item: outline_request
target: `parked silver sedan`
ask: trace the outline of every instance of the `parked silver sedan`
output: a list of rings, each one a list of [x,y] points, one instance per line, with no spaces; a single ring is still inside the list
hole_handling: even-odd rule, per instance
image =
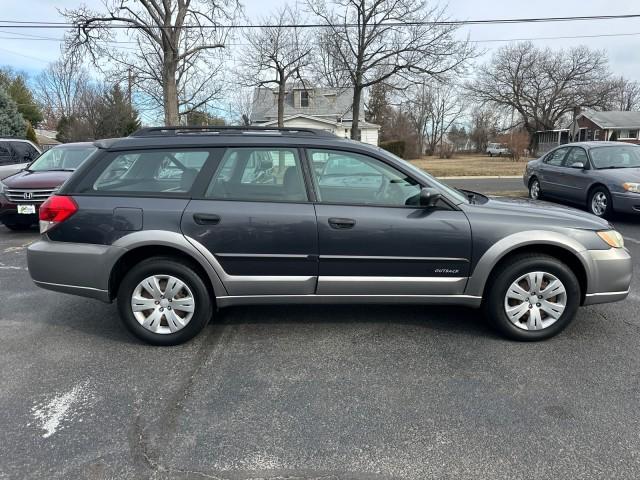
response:
[[[585,206],[592,214],[605,218],[613,212],[640,213],[640,146],[618,142],[581,142],[562,145],[552,150],[541,158],[528,162],[524,176],[524,183],[528,187],[530,199],[555,199]]]

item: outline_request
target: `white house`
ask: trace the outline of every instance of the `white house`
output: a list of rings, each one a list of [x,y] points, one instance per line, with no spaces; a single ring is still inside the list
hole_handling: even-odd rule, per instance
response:
[[[314,88],[300,84],[288,85],[285,96],[284,127],[313,128],[329,131],[341,137],[350,138],[352,122],[352,89]],[[254,90],[251,120],[252,124],[264,126],[277,126],[277,90],[262,87]],[[360,118],[359,125],[362,142],[377,145],[378,139],[379,126],[364,121],[364,100],[360,106]]]

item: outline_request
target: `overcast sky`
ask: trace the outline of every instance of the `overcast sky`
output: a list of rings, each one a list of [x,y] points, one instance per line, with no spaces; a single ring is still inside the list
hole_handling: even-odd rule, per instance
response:
[[[486,55],[508,42],[481,42],[488,40],[494,40],[591,35],[606,35],[628,33],[636,35],[589,38],[535,40],[536,45],[558,48],[584,44],[591,48],[604,49],[608,54],[612,71],[634,80],[640,80],[640,19],[619,20],[476,26],[463,27],[460,31],[461,36],[469,35],[471,40],[479,41],[478,46],[487,51]],[[489,1],[473,0],[451,0],[448,4],[449,16],[454,19],[525,18],[534,17],[639,14],[640,2],[636,0],[618,0],[611,2],[588,0],[493,0]],[[32,29],[13,30],[0,28],[0,66],[7,65],[33,75],[58,57],[60,46],[58,41],[28,40],[27,35],[61,38],[64,33],[60,30]],[[75,8],[81,4],[82,0],[1,0],[0,20],[46,21],[64,21],[56,9]],[[244,0],[245,14],[252,19],[258,19],[286,1],[284,0]],[[88,6],[100,8],[102,0],[83,0]],[[486,57],[478,60],[486,61]]]

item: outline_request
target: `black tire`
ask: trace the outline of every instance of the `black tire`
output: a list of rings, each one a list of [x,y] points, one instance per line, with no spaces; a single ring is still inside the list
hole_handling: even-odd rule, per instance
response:
[[[599,217],[604,218],[609,218],[613,211],[612,203],[612,199],[610,194],[607,188],[602,186],[598,186],[591,190],[588,196],[587,207],[589,212]],[[606,202],[606,208],[603,210],[596,209],[598,208],[594,206],[594,200],[596,196],[600,196],[603,195]]]
[[[504,336],[511,339],[521,341],[537,341],[549,338],[559,333],[573,320],[580,304],[581,292],[579,283],[575,275],[568,266],[556,258],[543,254],[523,254],[515,256],[501,266],[491,277],[488,282],[483,303],[484,313],[491,326]],[[518,278],[530,272],[543,272],[553,275],[563,283],[566,293],[566,302],[564,310],[558,319],[548,327],[537,330],[529,330],[517,326],[510,321],[505,310],[505,299],[507,291]]]
[[[138,338],[150,344],[166,346],[180,344],[189,340],[199,333],[207,324],[212,317],[213,307],[209,292],[203,280],[193,267],[188,262],[180,261],[167,257],[153,257],[141,262],[128,271],[122,280],[118,289],[117,302],[120,317],[126,327]],[[189,322],[181,329],[175,332],[163,334],[153,332],[142,326],[136,318],[131,307],[131,299],[135,289],[144,279],[154,275],[170,275],[179,279],[191,290],[195,303],[193,314]]]
[[[540,183],[536,176],[530,179],[529,186],[529,190],[528,194],[530,199],[539,200],[543,199],[543,194],[541,188]],[[536,182],[538,186],[538,193],[537,197],[534,197],[533,190],[534,182]]]
[[[489,152],[489,156],[492,157],[493,157],[493,153],[491,152]]]

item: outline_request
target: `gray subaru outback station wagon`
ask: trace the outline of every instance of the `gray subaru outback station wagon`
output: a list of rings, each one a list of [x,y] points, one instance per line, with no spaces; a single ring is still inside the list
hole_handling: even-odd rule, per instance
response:
[[[300,129],[166,127],[143,129],[129,137],[95,142],[98,151],[39,210],[42,239],[28,247],[28,269],[35,283],[43,288],[117,303],[122,321],[135,335],[150,343],[164,345],[182,343],[200,332],[218,308],[234,305],[290,303],[401,303],[460,305],[483,308],[490,323],[508,338],[539,341],[560,332],[573,319],[579,306],[621,300],[627,296],[631,279],[631,260],[620,235],[604,220],[577,210],[529,201],[489,198],[479,194],[453,189],[386,151],[319,131]]]

